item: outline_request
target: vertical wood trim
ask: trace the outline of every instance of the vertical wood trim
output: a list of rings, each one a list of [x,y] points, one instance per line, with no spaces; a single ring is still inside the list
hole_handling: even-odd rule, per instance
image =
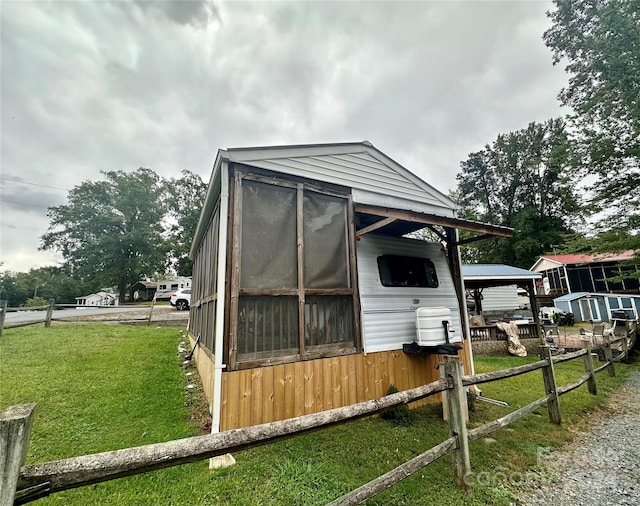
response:
[[[389,355],[385,353],[381,353],[376,355],[375,366],[375,392],[374,394],[376,398],[386,395],[388,387],[388,370],[387,355]]]
[[[305,388],[306,384],[305,377],[305,368],[303,362],[296,362],[294,365],[293,379],[294,391],[294,416],[300,416],[305,414]]]
[[[275,400],[274,393],[274,372],[272,367],[265,368],[262,368],[262,391],[263,395],[262,412],[262,419],[264,423],[275,420],[274,413],[274,404]]]
[[[315,400],[314,383],[315,379],[314,368],[314,361],[304,361],[304,385],[303,389],[304,393],[304,414],[316,413],[315,405],[316,406]]]
[[[231,369],[235,370],[237,366],[237,352],[238,344],[237,337],[239,297],[240,277],[242,218],[241,210],[242,202],[242,192],[241,175],[236,173],[234,179],[233,226],[233,238],[232,259],[231,263],[232,267],[230,304],[229,339],[229,364]]]
[[[239,426],[239,414],[238,412],[240,404],[239,379],[239,371],[235,371],[227,374],[227,396],[228,401],[226,405],[227,410],[226,417],[229,428],[234,428]]]
[[[365,385],[365,396],[367,400],[375,398],[375,382],[376,378],[375,369],[375,354],[368,354],[364,359],[363,365],[365,369],[365,376],[366,380]]]
[[[265,397],[263,394],[263,368],[258,368],[248,371],[251,376],[250,389],[251,387],[251,401],[250,405],[251,419],[251,425],[256,425],[264,423],[263,414],[263,405],[265,401]]]
[[[324,410],[326,410],[334,408],[333,402],[332,381],[332,364],[331,359],[322,359],[323,373],[323,404]]]
[[[393,385],[397,388],[396,370],[396,366],[398,361],[398,351],[390,351],[389,356],[388,363],[389,385]]]
[[[232,290],[231,286],[233,277],[233,259],[235,207],[235,197],[236,187],[233,167],[232,163],[227,176],[229,184],[229,200],[227,212],[226,245],[226,256],[225,260],[226,264],[225,275],[225,296],[228,303],[224,305],[223,311],[224,317],[224,330],[223,334],[226,338],[223,339],[223,356],[227,359],[228,365],[227,370],[231,369],[230,352],[231,347],[229,338],[231,331],[231,296]]]
[[[347,229],[348,239],[347,243],[348,247],[349,261],[350,281],[353,294],[353,317],[354,345],[358,351],[363,351],[363,339],[361,329],[361,309],[359,292],[357,258],[356,254],[355,217],[353,200],[351,195],[349,195],[347,209]]]
[[[335,408],[340,407],[342,399],[340,377],[340,363],[339,358],[330,358],[331,366],[331,383],[332,405]]]
[[[358,402],[357,393],[357,383],[356,360],[356,356],[350,355],[345,357],[348,362],[348,368],[347,372],[348,376],[348,404],[353,404]]]
[[[324,385],[323,372],[323,360],[314,360],[309,362],[313,364],[314,384],[313,383],[314,406],[314,412],[318,412],[328,408],[325,407],[323,392]]]
[[[295,364],[290,363],[283,365],[284,371],[284,418],[286,419],[291,418],[296,416],[295,409],[295,391],[296,391],[294,382],[295,374]]]
[[[360,353],[355,356],[356,380],[356,388],[357,402],[361,402],[366,400],[365,383],[366,385],[366,376],[364,372],[364,353]]]
[[[234,401],[229,391],[228,382],[228,378],[230,373],[223,373],[222,376],[221,386],[222,390],[221,408],[220,427],[220,431],[224,431],[229,430],[230,426],[228,418],[229,407],[229,403]]]
[[[238,371],[239,379],[239,397],[241,401],[239,407],[238,420],[239,426],[243,427],[254,424],[251,419],[252,403],[253,402],[252,395],[252,370],[247,370],[245,371]]]
[[[304,193],[302,184],[297,184],[297,191],[296,212],[297,248],[297,260],[298,282],[298,315],[299,321],[298,338],[298,343],[300,356],[304,359],[307,354],[305,347],[305,303],[304,280],[304,244],[303,201]]]
[[[285,370],[283,365],[278,365],[273,368],[274,399],[273,408],[273,420],[280,420],[284,419],[285,413],[285,383],[286,379],[284,374]]]

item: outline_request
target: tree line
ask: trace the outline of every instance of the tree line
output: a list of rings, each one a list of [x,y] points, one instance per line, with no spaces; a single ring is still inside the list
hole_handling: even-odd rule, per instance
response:
[[[573,111],[566,117],[534,122],[517,131],[498,135],[496,139],[463,161],[453,196],[463,217],[514,228],[514,238],[486,240],[464,247],[463,256],[466,262],[502,263],[527,268],[545,251],[600,252],[640,248],[640,56],[640,2],[634,0],[555,0],[555,9],[548,13],[553,25],[543,35],[544,42],[551,50],[553,64],[564,63],[570,77],[567,87],[559,91],[558,100]],[[104,181],[86,181],[70,190],[67,204],[49,208],[50,229],[42,238],[42,249],[55,249],[63,253],[64,266],[33,269],[28,273],[0,272],[0,295],[14,305],[38,296],[72,303],[76,296],[116,284],[122,301],[129,285],[143,278],[173,273],[190,276],[191,266],[188,254],[206,192],[206,184],[195,174],[184,170],[178,178],[163,179],[152,170],[141,168],[133,172],[103,171]]]
[[[495,239],[464,249],[466,261],[502,263],[529,268],[540,254],[553,251],[595,253],[631,249],[640,250],[640,198],[638,190],[640,182],[640,3],[636,0],[555,0],[555,9],[548,14],[553,26],[543,34],[544,43],[551,49],[553,64],[565,63],[569,84],[559,92],[558,100],[573,111],[565,118],[553,118],[541,123],[533,122],[521,130],[500,135],[483,149],[470,154],[462,163],[454,198],[461,207],[461,215],[514,228],[514,239]]]
[[[190,247],[206,192],[207,186],[199,176],[185,169],[178,178],[162,178],[151,169],[141,168],[133,172],[117,171],[102,171],[103,180],[83,182],[70,190],[65,205],[50,207],[47,214],[50,219],[50,229],[41,237],[41,249],[55,249],[62,253],[65,263],[60,267],[45,267],[31,270],[27,273],[0,272],[0,298],[7,299],[10,306],[22,305],[37,297],[47,299],[52,298],[59,302],[75,302],[75,297],[116,285],[121,301],[125,300],[127,288],[140,279],[164,276],[168,273],[191,276]]]

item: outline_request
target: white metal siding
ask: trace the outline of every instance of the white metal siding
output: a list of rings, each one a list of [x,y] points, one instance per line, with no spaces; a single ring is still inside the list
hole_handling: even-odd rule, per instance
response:
[[[357,242],[357,260],[365,352],[371,352],[401,349],[403,344],[414,342],[416,337],[416,307],[447,306],[452,312],[452,325],[453,335],[450,340],[459,343],[462,339],[462,330],[458,305],[452,278],[445,255],[440,244],[401,238],[396,238],[367,234]],[[377,256],[386,255],[401,255],[428,258],[434,263],[439,283],[438,288],[422,288],[384,287],[380,282],[377,263]],[[415,303],[414,298],[420,301]]]
[[[323,155],[288,156],[274,157],[255,160],[245,160],[248,165],[305,178],[341,185],[352,189],[354,202],[358,203],[437,214],[442,216],[451,217],[455,215],[453,207],[447,204],[439,192],[417,178],[384,163],[367,152]]]
[[[519,301],[517,295],[517,285],[510,285],[508,286],[504,286],[484,288],[482,291],[482,311],[501,310],[515,310],[519,309]]]

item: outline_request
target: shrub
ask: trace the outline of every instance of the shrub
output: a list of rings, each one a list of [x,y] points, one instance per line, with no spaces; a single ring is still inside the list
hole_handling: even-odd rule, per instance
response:
[[[409,422],[409,409],[407,405],[403,404],[386,409],[381,412],[381,418],[392,421],[398,424],[407,425]],[[400,392],[394,384],[390,384],[386,394],[389,395]]]

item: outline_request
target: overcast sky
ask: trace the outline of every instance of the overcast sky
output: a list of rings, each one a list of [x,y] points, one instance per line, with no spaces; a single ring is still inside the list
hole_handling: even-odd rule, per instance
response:
[[[544,12],[553,8],[549,1],[377,2],[294,2],[112,1],[1,1],[1,268],[20,271],[61,261],[55,252],[38,252],[39,238],[48,229],[47,207],[65,203],[67,190],[84,181],[101,179],[100,170],[132,170],[147,166],[163,176],[175,176],[186,168],[208,180],[217,149],[259,145],[367,141],[443,192],[453,189],[460,162],[502,133],[524,128],[530,121],[541,121],[564,114],[555,97],[568,78],[561,67],[553,67],[551,53],[544,45],[541,36],[550,23]]]

